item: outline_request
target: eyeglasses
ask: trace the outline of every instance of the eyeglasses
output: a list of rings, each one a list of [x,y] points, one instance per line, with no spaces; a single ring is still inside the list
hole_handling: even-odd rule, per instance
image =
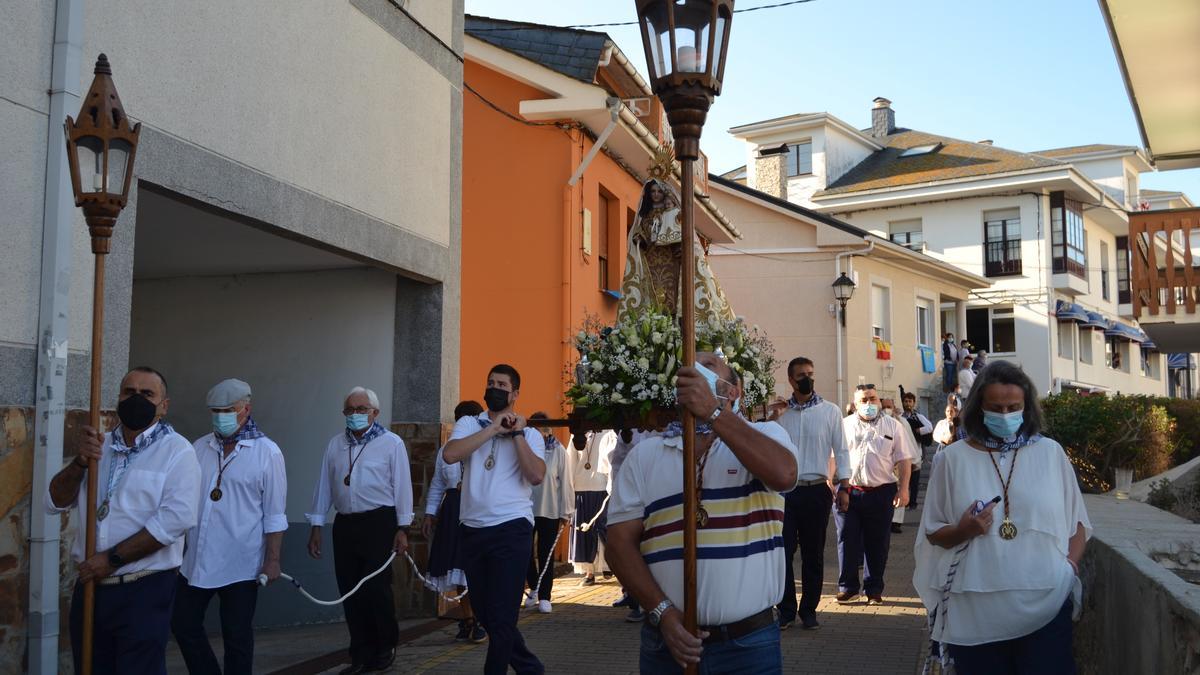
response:
[[[347,407],[343,409],[343,415],[358,414],[368,414],[375,410],[374,408],[369,406],[361,406],[357,407]]]
[[[876,384],[861,384],[856,386],[856,391],[863,391],[867,390],[876,389]]]

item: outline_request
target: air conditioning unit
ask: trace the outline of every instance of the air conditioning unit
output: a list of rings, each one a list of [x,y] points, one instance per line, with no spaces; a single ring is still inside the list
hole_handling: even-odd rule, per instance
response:
[[[652,106],[652,100],[649,96],[636,98],[624,99],[624,103],[629,110],[637,117],[646,117],[651,114]]]

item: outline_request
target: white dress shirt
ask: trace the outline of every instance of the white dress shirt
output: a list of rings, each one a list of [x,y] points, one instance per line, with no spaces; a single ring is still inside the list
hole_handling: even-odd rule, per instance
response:
[[[452,489],[457,489],[462,479],[462,463],[449,464],[445,462],[443,455],[444,446],[437,451],[435,461],[435,469],[426,496],[425,515],[436,516],[440,510],[440,506],[447,490]]]
[[[950,591],[945,622],[939,617],[932,638],[952,645],[975,645],[1023,637],[1047,624],[1060,611],[1068,595],[1075,591],[1074,602],[1079,603],[1078,583],[1067,558],[1070,540],[1081,523],[1088,538],[1092,529],[1071,462],[1058,443],[1045,437],[1014,452],[992,453],[976,449],[965,440],[952,443],[940,455],[944,460],[934,466],[928,485],[920,532],[916,539],[913,583],[929,613],[942,602],[944,587],[957,549],[935,546],[924,536],[958,523],[963,514],[977,499],[985,502],[1005,492],[995,467],[1007,480],[1012,475],[1007,490],[1010,517],[1018,532],[1016,537],[1006,541],[998,535],[1005,514],[1003,501],[993,507],[993,524],[987,533],[971,539],[958,564]]]
[[[531,495],[532,484],[527,480],[520,470],[515,439],[497,436],[490,439],[463,460],[463,475],[461,499],[460,522],[468,527],[477,528],[489,527],[520,518],[533,522]],[[459,419],[454,428],[450,440],[465,438],[475,434],[492,422],[485,411],[477,417],[467,416]],[[544,441],[540,433],[533,428],[525,427],[523,436],[535,456],[544,460]],[[484,468],[489,456],[495,461],[491,469]]]
[[[545,446],[545,459],[546,469],[543,481],[531,489],[531,500],[535,517],[559,519],[572,519],[575,508],[575,495],[573,487],[573,476],[571,455],[575,454],[573,450],[568,450],[555,440],[554,444]]]
[[[255,580],[261,570],[265,552],[265,535],[287,530],[286,503],[287,480],[283,454],[277,445],[265,436],[239,441],[228,456],[212,433],[196,441],[193,447],[202,472],[202,488],[199,500],[199,523],[188,531],[181,573],[191,586],[202,588],[218,588],[238,582]],[[213,501],[210,496],[220,476],[221,500]]]
[[[968,368],[962,368],[958,374],[958,378],[961,394],[964,399],[970,394],[973,384],[976,378],[976,373],[972,370]]]
[[[842,414],[836,404],[825,401],[803,410],[790,408],[782,413],[776,422],[786,430],[799,454],[798,480],[830,479],[830,459],[835,460],[835,481],[849,478],[851,473],[848,449],[842,423]]]
[[[344,430],[329,441],[323,458],[321,470],[314,491],[311,510],[305,515],[312,526],[324,526],[330,505],[339,513],[361,513],[384,507],[394,507],[398,525],[404,527],[410,525],[414,517],[410,466],[405,444],[401,438],[388,430],[366,444],[350,443]],[[343,479],[350,474],[350,485],[346,486]],[[353,471],[349,470],[354,457]]]
[[[850,485],[873,488],[897,482],[895,471],[897,464],[904,460],[915,461],[920,455],[907,423],[880,413],[873,421],[864,421],[855,413],[843,419],[844,430],[849,449],[851,470]]]
[[[186,439],[171,429],[145,448],[129,455],[128,466],[108,496],[109,510],[106,518],[96,520],[96,551],[107,551],[144,529],[164,547],[151,554],[114,570],[114,576],[148,570],[163,571],[178,568],[182,562],[185,534],[197,521],[197,502],[200,490],[200,471],[192,446]],[[84,506],[88,500],[87,483],[85,479],[76,500],[70,504],[58,507],[47,490],[44,501],[49,514],[57,514],[74,507],[78,527],[72,553],[74,560],[80,562],[84,559],[85,547]],[[98,491],[95,501],[99,507],[105,494],[111,464],[115,476],[124,466],[124,453],[118,453],[112,448],[114,435],[121,433],[119,428],[103,436],[102,455],[97,467]],[[156,423],[139,434],[138,439],[152,437],[160,425]]]

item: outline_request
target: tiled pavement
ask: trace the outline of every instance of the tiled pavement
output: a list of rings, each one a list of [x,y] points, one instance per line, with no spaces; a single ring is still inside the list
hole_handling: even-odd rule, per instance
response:
[[[839,606],[834,602],[836,571],[835,527],[830,523],[826,554],[825,596],[818,613],[823,628],[814,632],[792,628],[782,634],[785,673],[908,675],[917,673],[925,639],[925,613],[911,586],[913,563],[912,549],[918,512],[911,511],[904,535],[893,535],[883,607]],[[608,605],[619,596],[619,588],[615,580],[588,587],[580,586],[577,576],[557,579],[553,597],[554,611],[549,616],[523,611],[520,627],[530,648],[543,660],[548,673],[637,673],[638,625],[623,622],[624,611]],[[453,642],[454,626],[448,626],[405,644],[398,651],[396,673],[481,673],[487,645]]]

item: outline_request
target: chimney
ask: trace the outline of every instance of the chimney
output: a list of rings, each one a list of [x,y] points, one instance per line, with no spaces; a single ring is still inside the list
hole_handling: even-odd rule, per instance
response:
[[[759,151],[755,160],[755,188],[760,191],[783,200],[787,200],[787,169],[788,147],[786,144],[775,148],[764,148]]]
[[[977,141],[977,144],[989,146],[993,146],[993,140],[991,139],[983,139],[985,140],[981,140]]]
[[[882,97],[878,97],[873,100],[872,119],[872,136],[878,138],[882,138],[894,132],[896,128],[895,123],[895,114],[891,107],[891,101]]]

